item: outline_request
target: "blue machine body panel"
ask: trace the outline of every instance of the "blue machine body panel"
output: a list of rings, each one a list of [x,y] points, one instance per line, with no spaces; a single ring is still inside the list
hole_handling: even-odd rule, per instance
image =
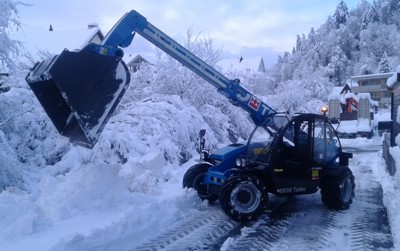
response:
[[[205,177],[205,184],[209,184],[220,185],[224,183],[227,178],[231,175],[231,169],[235,166],[235,162],[237,158],[245,153],[246,144],[231,144],[215,151],[211,153],[210,158],[212,158],[217,164],[211,167],[207,173]]]

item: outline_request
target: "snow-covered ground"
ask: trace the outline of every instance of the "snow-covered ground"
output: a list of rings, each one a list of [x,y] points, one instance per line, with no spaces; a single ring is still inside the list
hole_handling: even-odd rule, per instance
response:
[[[85,163],[84,159],[89,155],[90,151],[80,147],[75,147],[54,166],[40,171],[37,175],[40,180],[35,191],[28,193],[15,188],[10,188],[0,194],[0,250],[41,250],[85,250],[85,247],[96,247],[96,250],[129,250],[162,232],[167,227],[174,223],[179,221],[199,210],[219,210],[200,201],[194,191],[181,188],[181,183],[184,172],[194,163],[194,158],[179,168],[161,161],[160,157],[156,154],[147,156],[146,162],[150,165],[162,164],[163,177],[170,177],[165,180],[152,180],[157,178],[146,172],[132,180],[127,179],[129,170],[120,165],[110,164],[93,165]],[[385,169],[385,163],[380,153],[369,153],[367,161],[371,163],[371,168],[376,178],[382,185],[384,192],[384,202],[387,207],[396,251],[400,248],[400,216],[398,212],[400,205],[400,195],[398,191],[399,181],[388,175]],[[344,146],[359,147],[380,144],[381,138],[375,137],[371,139],[360,138],[341,140]],[[68,173],[57,175],[49,175],[56,170],[64,170],[68,167],[72,169]]]

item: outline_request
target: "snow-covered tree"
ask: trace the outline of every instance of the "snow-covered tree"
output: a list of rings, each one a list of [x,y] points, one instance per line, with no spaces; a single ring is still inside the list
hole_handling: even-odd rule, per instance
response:
[[[346,4],[344,1],[340,1],[340,2],[336,8],[335,12],[333,16],[335,23],[336,28],[338,28],[341,26],[339,25],[344,25],[347,21],[349,16],[348,9]]]
[[[399,38],[399,34],[395,25],[388,25],[375,23],[371,23],[368,27],[360,32],[360,50],[362,50],[362,53],[366,55],[373,55],[373,58],[378,64],[385,51],[386,51],[388,55],[393,55],[398,54]]]
[[[382,56],[382,57],[378,66],[378,72],[381,73],[386,73],[390,72],[390,68],[388,58],[387,52],[385,51],[383,55]]]
[[[17,16],[18,13],[17,6],[21,2],[12,0],[0,0],[0,67],[3,67],[5,69],[11,70],[15,68],[15,63],[12,57],[18,55],[21,50],[21,44],[17,41],[14,40],[9,37],[9,31],[13,29],[17,29],[21,26]]]
[[[281,68],[279,69],[280,73],[280,77],[281,81],[284,81],[292,79],[293,75],[293,71],[291,62],[290,61],[290,54],[286,52],[285,52],[283,57],[282,60]]]
[[[215,88],[185,66],[180,63],[173,58],[158,50],[157,55],[157,66],[156,77],[153,90],[157,93],[173,95],[177,95],[198,107],[207,103],[216,96],[213,94],[216,93]],[[184,47],[200,58],[213,68],[216,64],[220,59],[221,49],[216,49],[212,40],[208,37],[201,38],[200,34],[194,35],[191,29],[189,29],[186,34],[186,38],[183,44]]]
[[[301,51],[302,45],[301,43],[302,41],[299,34],[298,36],[297,34],[296,43],[296,48],[295,46],[296,50],[297,51]]]
[[[378,9],[378,7],[375,2],[370,8],[367,14],[367,22],[370,23],[380,23],[382,22],[381,19]]]

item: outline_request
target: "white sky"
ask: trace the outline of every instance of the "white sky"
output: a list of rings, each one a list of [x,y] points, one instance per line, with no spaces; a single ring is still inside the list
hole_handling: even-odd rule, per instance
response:
[[[286,51],[291,51],[296,41],[296,34],[308,34],[312,26],[316,29],[326,21],[329,15],[333,15],[334,11],[340,0],[231,0],[227,1],[217,0],[170,0],[166,1],[158,0],[117,0],[113,1],[105,0],[88,0],[84,1],[78,0],[59,1],[49,0],[24,0],[23,2],[32,6],[19,6],[19,15],[25,30],[48,29],[51,23],[55,30],[68,29],[77,29],[85,27],[89,23],[98,23],[104,34],[129,10],[134,9],[146,17],[148,21],[179,42],[183,41],[186,32],[190,27],[195,35],[200,33],[211,38],[217,47],[227,52],[226,57],[230,54],[246,57],[263,56],[267,66],[276,61],[276,57]],[[137,53],[149,52],[153,51],[152,45],[137,38],[132,42],[137,46]],[[345,0],[349,10],[357,6],[358,0]]]

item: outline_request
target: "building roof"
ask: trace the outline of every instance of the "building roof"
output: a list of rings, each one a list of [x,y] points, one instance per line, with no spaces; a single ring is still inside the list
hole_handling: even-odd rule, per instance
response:
[[[389,88],[393,88],[400,80],[400,65],[399,65],[396,70],[396,73],[392,73],[394,74],[388,78],[387,83],[386,83]]]
[[[133,56],[131,55],[126,55],[124,58],[125,61],[129,63],[126,64],[129,66],[140,63],[144,62],[151,65],[155,65],[155,60],[149,55],[142,54],[138,54]]]
[[[391,72],[387,73],[381,73],[365,75],[351,76],[351,80],[357,81],[362,80],[376,79],[383,78],[388,78],[394,74],[394,72]]]
[[[328,97],[330,99],[339,99],[348,92],[346,92],[346,90],[351,91],[350,85],[346,84],[343,86],[334,87]]]

